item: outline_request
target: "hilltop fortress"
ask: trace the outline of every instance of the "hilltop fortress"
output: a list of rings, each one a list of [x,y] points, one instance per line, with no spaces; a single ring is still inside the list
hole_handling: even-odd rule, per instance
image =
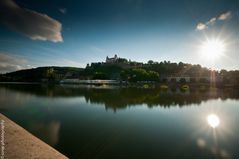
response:
[[[105,62],[95,62],[91,63],[91,65],[89,66],[88,64],[88,67],[100,66],[108,66],[112,65],[121,67],[125,69],[134,68],[138,68],[143,66],[143,62],[138,62],[129,60],[125,58],[121,58],[116,54],[112,57],[107,56],[105,60]]]
[[[118,57],[116,53],[115,56],[111,58],[110,59],[107,55],[106,60],[105,62],[108,63],[116,63],[119,58]]]

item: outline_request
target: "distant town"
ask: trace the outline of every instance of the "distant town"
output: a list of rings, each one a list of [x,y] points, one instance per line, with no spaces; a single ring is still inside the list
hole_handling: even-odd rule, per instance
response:
[[[233,71],[221,70],[219,71],[206,68],[199,65],[194,65],[180,62],[178,63],[173,63],[169,61],[158,62],[150,60],[146,63],[138,62],[129,60],[125,58],[122,58],[115,54],[112,58],[107,56],[104,62],[93,62],[89,64],[84,68],[68,67],[58,67],[54,66],[50,67],[42,67],[31,69],[25,70],[21,70],[14,72],[3,74],[0,77],[0,82],[31,82],[54,83],[79,84],[120,84],[124,85],[131,84],[136,84],[140,85],[146,84],[150,85],[151,84],[165,84],[169,85],[176,84],[201,84],[208,85],[234,87],[239,86],[239,71]]]

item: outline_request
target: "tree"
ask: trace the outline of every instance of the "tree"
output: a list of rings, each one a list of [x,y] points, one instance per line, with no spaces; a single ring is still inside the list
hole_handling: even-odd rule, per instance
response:
[[[49,82],[50,81],[55,81],[56,75],[54,68],[48,68],[46,71],[46,76]]]
[[[157,72],[153,71],[147,71],[144,69],[140,68],[138,69],[134,69],[122,71],[120,75],[122,80],[126,80],[131,82],[144,81],[158,81],[159,79],[159,74]]]
[[[158,73],[154,71],[150,71],[148,72],[149,76],[149,80],[152,81],[158,81],[159,79],[159,73]]]
[[[118,61],[116,62],[121,63],[128,63],[128,60],[124,58],[120,58],[116,60]]]
[[[147,63],[150,65],[154,64],[154,61],[153,60],[149,60]]]

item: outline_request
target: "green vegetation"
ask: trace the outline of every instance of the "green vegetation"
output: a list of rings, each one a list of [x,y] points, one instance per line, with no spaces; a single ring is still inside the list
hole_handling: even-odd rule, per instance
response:
[[[121,72],[121,79],[125,81],[133,82],[142,81],[159,81],[159,74],[157,72],[153,71],[147,71],[144,69],[141,68],[137,69],[133,69],[125,70]]]
[[[55,81],[56,79],[56,73],[54,69],[55,68],[48,68],[46,71],[46,76],[49,81]]]
[[[185,84],[186,85],[182,85],[180,89],[182,90],[180,91],[186,91],[184,92],[189,91],[190,86],[189,88],[189,86]]]
[[[168,90],[168,86],[166,85],[160,85],[160,89],[164,91],[167,91]]]
[[[143,88],[147,89],[150,88],[149,84],[145,84],[144,83]]]

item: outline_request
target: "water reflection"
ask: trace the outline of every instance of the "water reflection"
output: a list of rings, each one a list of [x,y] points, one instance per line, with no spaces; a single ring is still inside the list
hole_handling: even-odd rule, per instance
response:
[[[230,159],[232,158],[228,150],[218,147],[220,146],[216,144],[215,143],[211,144],[209,142],[202,138],[198,138],[196,141],[197,146],[202,150],[204,150],[204,153],[208,153],[213,155],[212,156],[213,158],[222,159]]]
[[[211,126],[213,128],[215,128],[219,126],[220,125],[220,121],[219,117],[215,114],[210,114],[209,116],[208,114],[207,121],[210,127]]]
[[[207,141],[202,138],[198,138],[196,141],[198,147],[201,148],[205,148],[207,144],[206,142]]]
[[[206,116],[206,119],[208,126],[211,128],[209,129],[205,127],[202,130],[203,133],[200,133],[200,138],[199,136],[196,140],[196,144],[200,150],[204,150],[201,152],[206,153],[212,155],[211,158],[224,159],[230,159],[235,158],[231,155],[233,154],[233,150],[229,145],[233,142],[229,140],[235,135],[229,134],[226,130],[230,130],[230,126],[226,124],[225,125],[225,121],[223,122],[224,124],[220,129],[220,130],[215,128],[218,128],[220,126],[222,118],[223,112],[220,112],[220,117],[218,114],[212,113]]]
[[[28,129],[33,133],[44,141],[48,143],[49,145],[54,146],[58,143],[59,133],[60,127],[61,125],[59,121],[51,121],[48,123],[46,123],[38,121],[33,121],[28,124]]]
[[[106,89],[105,87],[89,88],[84,86],[74,85],[58,85],[54,86],[38,85],[9,85],[0,85],[0,90],[6,89],[15,91],[13,93],[19,92],[24,93],[30,95],[35,95],[45,97],[50,97],[54,98],[63,97],[67,98],[70,97],[84,97],[87,103],[95,104],[104,104],[106,109],[111,109],[115,110],[130,107],[135,105],[146,104],[150,108],[156,106],[160,106],[165,108],[174,106],[178,106],[180,107],[188,105],[196,104],[198,105],[205,101],[212,99],[220,99],[224,100],[229,99],[239,99],[239,92],[234,89],[209,89],[203,91],[199,89],[195,89],[191,88],[189,92],[181,92],[180,90],[176,91],[170,90],[166,92],[159,89],[151,89],[129,88],[112,88],[110,87]]]

